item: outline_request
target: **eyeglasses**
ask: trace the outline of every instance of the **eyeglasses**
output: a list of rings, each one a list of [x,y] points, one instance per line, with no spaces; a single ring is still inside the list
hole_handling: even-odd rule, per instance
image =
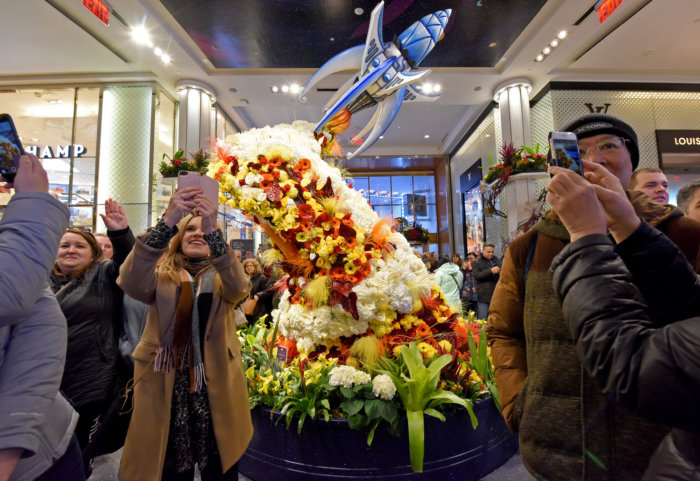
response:
[[[605,159],[615,159],[619,157],[622,151],[622,146],[630,140],[614,136],[599,141],[595,146],[595,150],[601,154]],[[579,146],[580,155],[583,160],[591,157],[593,153],[592,148]]]

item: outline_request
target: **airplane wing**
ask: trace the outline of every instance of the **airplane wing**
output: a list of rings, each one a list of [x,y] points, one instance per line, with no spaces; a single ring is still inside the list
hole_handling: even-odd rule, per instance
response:
[[[367,37],[362,58],[362,64],[361,75],[363,76],[368,72],[371,61],[377,54],[385,49],[385,45],[383,39],[383,12],[384,2],[382,1],[377,4],[371,14]]]

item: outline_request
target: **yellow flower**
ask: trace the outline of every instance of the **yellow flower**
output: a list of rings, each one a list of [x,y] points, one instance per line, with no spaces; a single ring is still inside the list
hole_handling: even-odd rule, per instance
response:
[[[439,345],[445,353],[450,353],[452,348],[452,344],[448,341],[446,340],[442,340],[438,342]]]
[[[250,366],[245,372],[247,378],[252,380],[255,376],[255,366]]]
[[[358,267],[352,262],[346,262],[344,268],[346,273],[351,275],[355,273],[357,271]]]
[[[425,359],[431,359],[437,352],[435,348],[434,348],[430,345],[424,342],[422,342],[417,345],[418,349],[421,353]]]
[[[312,198],[312,194],[310,192],[306,191],[305,193],[304,191],[302,197],[306,200],[308,201],[309,200]]]
[[[287,196],[291,198],[296,198],[298,195],[298,190],[296,187],[291,187],[287,193]]]

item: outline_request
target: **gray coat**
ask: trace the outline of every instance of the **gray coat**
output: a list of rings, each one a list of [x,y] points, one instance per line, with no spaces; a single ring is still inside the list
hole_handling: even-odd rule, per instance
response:
[[[47,281],[50,268],[53,264],[61,237],[68,223],[68,211],[66,207],[46,193],[26,192],[15,194],[8,206],[0,224],[0,371],[0,449],[24,449],[24,454],[10,478],[11,481],[33,480],[64,454],[77,422],[77,414],[58,391],[64,365],[67,339],[65,319],[55,298],[48,287]]]

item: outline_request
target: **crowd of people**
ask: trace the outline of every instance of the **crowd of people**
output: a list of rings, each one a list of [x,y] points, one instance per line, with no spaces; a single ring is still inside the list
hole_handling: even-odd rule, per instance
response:
[[[268,322],[278,299],[278,274],[262,263],[262,250],[244,255],[228,246],[217,224],[217,206],[196,187],[176,191],[159,223],[135,238],[121,204],[107,199],[102,219],[108,232],[98,235],[68,227],[68,209],[48,193],[48,178],[37,157],[24,155],[13,183],[15,193],[0,221],[0,289],[3,307],[0,317],[0,480],[78,481],[90,475],[96,439],[111,435],[106,419],[116,400],[131,394],[133,404],[119,472],[120,481],[194,480],[196,466],[204,481],[238,480],[238,463],[253,435],[237,331],[242,323]],[[521,457],[530,477],[537,480],[698,479],[700,468],[700,366],[698,362],[700,270],[700,179],[679,190],[677,208],[669,204],[668,179],[660,169],[640,168],[636,134],[630,126],[610,115],[592,114],[561,127],[577,134],[585,175],[551,166],[547,200],[552,209],[543,220],[509,244],[502,261],[490,243],[466,257],[419,253],[453,311],[485,320],[505,423],[519,435]]]

